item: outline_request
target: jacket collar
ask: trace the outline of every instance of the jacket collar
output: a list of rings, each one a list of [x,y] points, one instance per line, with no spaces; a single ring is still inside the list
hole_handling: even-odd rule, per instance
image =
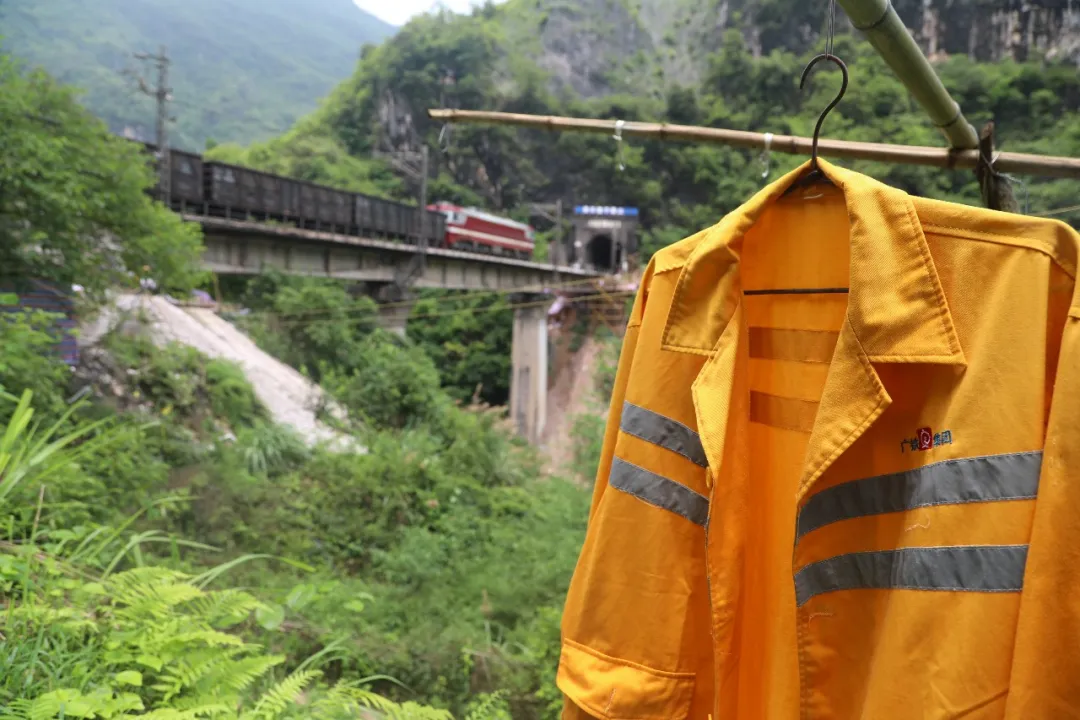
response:
[[[819,159],[820,168],[844,194],[850,225],[850,288],[848,298],[848,325],[869,362],[915,362],[962,365],[966,363],[949,310],[921,225],[910,197],[904,192]],[[742,296],[738,267],[744,235],[765,209],[781,195],[809,165],[809,161],[768,186],[709,230],[683,266],[670,308],[663,339],[663,349],[713,356],[724,329],[732,318]]]

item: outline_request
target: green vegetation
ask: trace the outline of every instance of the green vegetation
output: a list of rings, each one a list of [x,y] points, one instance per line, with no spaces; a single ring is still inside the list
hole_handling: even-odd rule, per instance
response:
[[[35,278],[53,281],[64,287],[80,283],[92,296],[117,283],[131,284],[127,270],[141,272],[142,266],[150,266],[158,283],[165,289],[184,290],[198,281],[197,262],[202,246],[198,226],[184,223],[177,216],[151,200],[143,191],[154,184],[153,175],[134,145],[115,137],[75,101],[73,92],[41,72],[22,73],[11,57],[0,53],[0,188],[0,275],[15,279]]]
[[[443,293],[437,296],[423,297],[414,306],[408,328],[409,337],[417,341],[439,370],[443,385],[454,398],[460,401],[467,401],[474,397],[492,405],[506,405],[509,401],[509,386],[511,373],[510,352],[512,341],[513,314],[506,296],[493,293],[450,295]]]
[[[375,329],[359,342],[368,352],[354,360],[358,391],[346,384],[336,399],[366,422],[358,436],[367,451],[340,453],[306,447],[290,433],[266,423],[249,388],[233,369],[178,346],[153,349],[131,324],[105,341],[119,375],[101,378],[102,385],[128,384],[108,408],[103,401],[63,412],[59,426],[95,439],[80,458],[25,479],[0,510],[10,515],[7,525],[38,541],[10,540],[11,553],[33,553],[38,564],[20,568],[19,598],[3,632],[20,641],[13,651],[49,669],[29,694],[11,694],[36,703],[11,709],[58,717],[61,704],[101,718],[167,708],[185,712],[204,705],[245,717],[289,717],[260,710],[291,704],[302,686],[305,705],[344,699],[402,703],[391,717],[424,718],[414,703],[451,710],[458,718],[554,718],[559,699],[552,683],[558,651],[559,608],[584,529],[588,494],[562,479],[540,479],[539,458],[504,429],[500,411],[460,409],[440,388],[431,362],[416,347],[392,341]],[[20,318],[2,339],[6,353],[18,357],[49,338]],[[1,379],[9,395],[40,382],[41,369],[8,365]],[[399,393],[406,362],[430,367]],[[329,389],[343,370],[323,363]],[[245,590],[211,590],[231,583]],[[45,356],[54,373],[63,366]],[[17,409],[10,422],[24,426]]]
[[[616,70],[586,93],[568,88],[559,73],[542,71],[534,60],[561,67],[552,22],[571,35],[594,33],[580,52],[625,52],[619,22],[647,22],[608,3],[583,3],[573,9],[533,0],[516,0],[464,16],[445,14],[416,18],[385,45],[365,51],[353,76],[334,91],[322,107],[281,138],[243,150],[232,148],[233,159],[285,171],[302,166],[304,177],[338,183],[355,166],[353,182],[397,198],[415,198],[416,188],[404,180],[387,181],[373,169],[372,150],[385,142],[440,147],[441,126],[428,119],[426,109],[439,106],[694,124],[809,136],[820,111],[836,91],[837,73],[822,69],[801,93],[797,81],[811,53],[821,50],[816,30],[827,5],[781,0],[752,3],[761,31],[761,57],[755,57],[740,31],[729,29],[692,42],[686,39],[705,29],[686,25],[680,35],[685,61],[696,69],[681,84],[673,68],[657,80],[636,70]],[[713,223],[764,185],[759,154],[728,147],[629,140],[623,144],[624,171],[619,171],[615,143],[605,135],[560,134],[490,126],[452,126],[443,140],[445,151],[434,155],[429,197],[480,205],[523,219],[529,202],[595,203],[639,206],[642,210],[644,254]],[[1074,64],[1037,59],[1033,52],[1027,62],[978,63],[957,54],[937,64],[942,78],[977,127],[994,119],[999,149],[1074,156],[1080,151],[1080,81]],[[940,146],[944,139],[871,47],[851,34],[840,34],[835,49],[851,68],[850,90],[824,126],[827,137]],[[854,161],[853,168],[914,193],[952,201],[980,204],[974,173]],[[1070,206],[1080,187],[1076,182],[1032,179],[1017,188],[1017,199],[1034,213]],[[410,119],[412,132],[392,136],[382,116],[390,97],[396,112]],[[777,154],[770,159],[770,180],[801,162],[800,158]],[[326,169],[308,163],[311,138],[318,138]],[[673,15],[699,10],[680,3]],[[734,11],[732,25],[749,22]],[[641,38],[651,30],[642,24]]]
[[[372,301],[335,282],[265,275],[235,288],[252,312],[241,320],[260,344],[316,377],[347,413],[356,444],[343,451],[307,446],[292,431],[273,425],[238,368],[178,345],[154,346],[137,312],[122,319],[71,373],[56,354],[53,319],[41,313],[0,312],[0,584],[7,599],[2,624],[6,664],[0,672],[0,715],[29,720],[71,717],[240,718],[356,717],[363,707],[400,720],[555,718],[561,701],[554,686],[560,606],[583,535],[589,493],[572,483],[542,474],[540,457],[508,430],[502,410],[459,403],[479,393],[505,394],[510,315],[503,298],[468,296],[421,302],[406,340],[381,331]],[[182,289],[197,280],[198,237],[145,197],[146,162],[74,105],[68,92],[41,74],[21,75],[8,64],[4,97],[15,121],[25,104],[65,118],[62,125],[15,122],[2,128],[17,151],[4,157],[5,185],[23,194],[3,208],[23,264],[11,266],[15,281],[33,277],[80,282],[95,294],[150,264],[166,287]],[[87,141],[83,153],[131,182],[113,181],[111,194],[82,177],[77,141]],[[99,234],[132,242],[107,245],[99,259],[67,261],[76,238]],[[155,232],[148,238],[99,208],[116,203]],[[34,232],[35,209],[47,201],[54,233]],[[43,173],[29,153],[36,146],[54,169]],[[55,244],[40,263],[29,240]],[[69,164],[51,157],[61,147],[72,155]]]
[[[280,610],[243,591],[207,589],[233,566],[256,558],[246,557],[194,574],[151,564],[153,541],[166,540],[175,555],[183,548],[202,549],[199,545],[149,531],[133,534],[125,533],[126,522],[117,527],[84,525],[52,529],[42,524],[45,490],[76,470],[82,456],[109,451],[121,425],[94,435],[99,424],[80,423],[63,435],[34,421],[33,392],[25,391],[13,408],[0,444],[0,468],[4,481],[0,497],[0,512],[8,516],[6,540],[0,541],[0,582],[7,600],[3,626],[5,663],[0,675],[0,697],[5,717],[23,719],[136,717],[270,719],[296,716],[301,706],[313,717],[353,717],[363,708],[376,708],[389,717],[404,720],[436,720],[450,717],[447,713],[409,703],[400,706],[363,688],[358,681],[321,682],[329,653],[315,653],[287,672],[280,670],[288,658],[270,652],[252,637],[255,627],[274,628]],[[20,535],[11,520],[23,511],[18,491],[40,485],[33,524]]]
[[[136,400],[145,399],[168,414],[175,412],[187,422],[197,424],[222,420],[234,428],[249,426],[267,417],[241,369],[233,363],[219,359],[207,359],[194,349],[177,343],[156,348],[145,333],[128,336],[112,334],[106,344],[117,366],[124,369]]]
[[[307,445],[294,432],[273,424],[238,368],[179,346],[153,346],[135,318],[106,337],[74,374],[56,358],[51,320],[42,314],[0,313],[0,585],[3,597],[0,716],[30,720],[139,717],[167,720],[384,716],[404,720],[555,720],[562,701],[554,685],[561,604],[585,530],[590,493],[573,482],[545,474],[541,457],[511,433],[502,409],[508,392],[512,302],[498,295],[422,293],[403,339],[381,330],[377,307],[357,288],[333,281],[268,275],[225,282],[226,293],[251,311],[234,319],[267,351],[317,380],[349,417],[334,420],[356,442],[342,450]],[[761,2],[761,57],[755,57],[737,31],[698,42],[689,2],[678,1],[660,51],[644,46],[586,79],[556,80],[537,65],[569,14],[598,39],[608,37],[615,22],[658,23],[652,2],[604,3],[614,14],[601,18],[582,3],[513,0],[461,18],[444,13],[420,17],[383,47],[365,49],[354,73],[319,109],[278,138],[249,148],[220,145],[213,154],[297,176],[395,197],[410,197],[416,190],[370,154],[383,144],[437,143],[439,130],[423,111],[437,105],[676,122],[808,134],[836,79],[824,72],[803,95],[796,80],[814,42],[788,47],[789,23],[814,23],[819,11],[788,0]],[[199,235],[143,194],[152,179],[141,156],[78,107],[70,91],[41,74],[21,73],[7,57],[0,58],[0,267],[16,281],[35,278],[85,286],[93,299],[149,266],[160,285],[179,291],[198,283]],[[524,219],[529,201],[635,204],[643,210],[643,256],[715,221],[763,184],[759,157],[729,148],[626,142],[619,171],[611,138],[458,126],[434,159],[430,197],[484,206]],[[1074,68],[1038,61],[981,65],[960,57],[941,63],[941,73],[974,121],[996,120],[1004,148],[1071,155],[1080,152],[1080,82]],[[844,35],[836,49],[852,66],[852,89],[826,127],[830,136],[934,145],[937,133],[868,46]],[[593,408],[574,422],[571,472],[585,478],[595,472],[620,342],[609,334],[603,341]],[[972,174],[858,163],[854,167],[913,192],[966,202],[979,199]],[[1026,187],[1032,211],[1072,204],[1076,183],[1034,181]],[[689,42],[695,49],[683,84],[670,81]],[[20,4],[0,13],[57,13]],[[589,329],[583,324],[566,343],[580,348]],[[775,156],[771,177],[798,161]],[[400,115],[387,127],[388,106]]]
[[[505,429],[501,411],[458,406],[480,386],[504,394],[509,326],[505,299],[462,297],[454,302],[469,311],[447,325],[445,304],[427,299],[414,318],[415,340],[402,340],[379,330],[373,303],[335,283],[267,275],[239,289],[253,313],[245,319],[250,333],[273,352],[316,376],[349,414],[360,448],[345,453],[307,447],[292,432],[271,424],[239,368],[177,345],[154,347],[136,314],[109,334],[74,376],[55,354],[51,317],[30,313],[0,313],[0,475],[0,581],[9,600],[2,628],[7,662],[0,674],[0,704],[6,717],[44,719],[56,717],[349,717],[368,706],[391,718],[554,718],[560,701],[554,686],[560,604],[584,530],[588,493],[566,481],[542,477],[539,458]],[[44,75],[25,80],[12,70],[7,79],[13,104],[46,87],[73,119],[61,128],[22,123],[4,128],[20,147],[72,146],[72,135],[94,139],[89,149],[135,178],[146,178],[142,159],[111,140]],[[16,266],[16,279],[51,271],[50,279],[80,280],[96,292],[124,275],[120,269],[31,265]],[[74,180],[58,172],[28,186],[26,197],[52,198],[55,228],[78,220],[83,206],[59,201]],[[135,182],[110,199],[168,223],[173,217],[143,197]],[[173,288],[190,284],[197,254],[176,255]],[[68,399],[89,382],[93,399],[70,405]],[[20,212],[31,203],[5,206],[16,229]],[[154,244],[141,257],[160,268]]]
[[[156,82],[155,68],[132,59],[132,52],[157,52],[160,45],[166,45],[171,58],[170,79],[174,100],[170,110],[177,120],[172,126],[173,144],[192,150],[200,150],[210,141],[249,142],[283,132],[353,69],[361,44],[381,42],[395,29],[356,7],[350,0],[233,0],[225,4],[211,0],[96,0],[90,4],[76,0],[5,0],[0,5],[0,32],[8,49],[32,63],[40,65],[62,81],[84,88],[86,104],[116,132],[132,129],[145,139],[153,139],[156,109],[153,99],[140,93],[133,78],[122,75],[124,69],[138,70],[150,83]]]

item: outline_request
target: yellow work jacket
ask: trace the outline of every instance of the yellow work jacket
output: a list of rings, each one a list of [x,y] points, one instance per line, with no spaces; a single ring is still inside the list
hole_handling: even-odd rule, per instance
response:
[[[1080,294],[1076,289],[1078,235],[1064,224],[918,198],[821,161],[833,184],[781,195],[805,166],[772,184],[715,226],[657,253],[644,275],[623,345],[586,538],[567,598],[558,682],[567,699],[564,719],[641,720],[999,718],[1014,720],[1080,717]],[[817,294],[756,294],[758,290],[831,289]]]

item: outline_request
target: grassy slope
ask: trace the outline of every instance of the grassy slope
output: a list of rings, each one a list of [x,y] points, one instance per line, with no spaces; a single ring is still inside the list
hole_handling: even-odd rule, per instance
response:
[[[132,82],[119,74],[126,67],[133,67],[132,51],[152,51],[164,43],[173,59],[172,76],[175,143],[199,150],[209,136],[220,141],[248,142],[284,131],[352,70],[362,44],[380,41],[395,32],[393,27],[358,9],[348,0],[96,0],[93,4],[75,0],[5,0],[0,3],[0,33],[5,47],[32,64],[40,64],[60,79],[86,89],[85,102],[115,130],[131,127],[148,138],[153,132],[153,101],[134,91]]]

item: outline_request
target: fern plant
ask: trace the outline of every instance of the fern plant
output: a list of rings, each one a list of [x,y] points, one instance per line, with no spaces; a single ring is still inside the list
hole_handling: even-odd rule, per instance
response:
[[[206,587],[236,565],[258,555],[240,557],[195,577],[166,567],[144,566],[113,572],[131,549],[156,536],[152,530],[124,539],[125,526],[114,530],[98,528],[80,535],[70,530],[42,545],[34,531],[23,542],[0,541],[0,586],[6,602],[0,611],[0,720],[102,719],[138,718],[153,720],[276,720],[295,717],[357,718],[361,709],[385,720],[452,720],[447,713],[409,704],[397,705],[365,689],[359,680],[326,687],[314,662],[301,663],[296,671],[281,678],[277,670],[288,662],[286,656],[269,653],[245,637],[252,615],[268,607],[251,594],[233,589],[210,590]],[[86,425],[56,439],[56,426],[40,433],[32,423],[31,395],[23,394],[0,441],[0,512],[13,512],[10,491],[14,485],[65,473],[96,439],[84,439],[96,426]],[[115,542],[123,547],[103,571],[79,565]]]
[[[8,607],[4,633],[34,646],[33,664],[46,668],[44,681],[32,685],[27,694],[19,697],[8,687],[9,702],[0,711],[0,720],[50,720],[54,718],[152,718],[156,720],[275,720],[288,717],[354,718],[359,716],[395,720],[453,720],[448,713],[412,704],[398,705],[370,691],[356,681],[324,686],[319,669],[303,668],[275,682],[272,671],[287,662],[285,656],[270,654],[241,635],[247,620],[263,604],[250,594],[231,589],[212,591],[199,588],[194,577],[163,567],[141,567],[112,575],[101,581],[75,581],[52,568],[36,594],[24,593],[22,601]],[[69,651],[82,643],[91,650],[72,664]],[[5,673],[21,669],[9,664]]]

